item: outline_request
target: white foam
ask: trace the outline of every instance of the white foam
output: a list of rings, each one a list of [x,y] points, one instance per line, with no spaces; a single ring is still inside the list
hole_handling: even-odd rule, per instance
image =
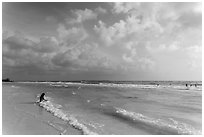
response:
[[[53,114],[55,116],[65,121],[66,121],[75,128],[82,131],[83,134],[90,135],[96,135],[97,133],[90,131],[84,124],[80,123],[79,122],[75,117],[67,113],[61,109],[62,107],[61,105],[54,103],[52,103],[52,102],[48,100],[49,101],[44,101],[39,103],[40,106],[44,108],[49,112]]]
[[[117,83],[102,83],[96,84],[86,83],[82,83],[66,82],[53,82],[49,85],[59,87],[68,87],[68,85],[74,85],[79,86],[78,90],[79,88],[80,90],[81,86],[87,86],[104,87],[112,87],[116,88],[114,87],[121,88],[138,88],[147,89],[168,88],[176,89],[189,90],[200,90],[198,91],[202,90],[202,86],[192,87],[188,87],[187,89],[185,85],[164,85],[148,84],[129,84],[125,83],[121,84]]]
[[[15,88],[20,88],[17,86],[11,85],[13,86],[10,87]]]
[[[133,120],[138,120],[142,122],[156,126],[165,128],[169,128],[177,131],[179,135],[180,134],[188,134],[197,135],[201,134],[201,131],[195,129],[191,126],[185,123],[179,122],[175,120],[172,118],[169,119],[173,122],[170,123],[166,121],[159,119],[154,119],[143,115],[139,113],[131,112],[128,111],[124,109],[118,108],[116,108],[116,113],[119,113],[123,115],[132,119]]]

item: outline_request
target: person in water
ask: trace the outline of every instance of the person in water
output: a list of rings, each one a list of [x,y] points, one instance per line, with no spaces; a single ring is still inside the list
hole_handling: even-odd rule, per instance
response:
[[[48,101],[44,98],[45,94],[46,93],[42,93],[40,97],[40,101],[38,102],[46,101]]]

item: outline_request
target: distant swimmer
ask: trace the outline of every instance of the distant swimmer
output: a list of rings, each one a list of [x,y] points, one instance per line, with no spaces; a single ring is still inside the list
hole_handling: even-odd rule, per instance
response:
[[[188,87],[188,84],[186,84],[186,87]]]
[[[44,98],[45,94],[46,93],[42,93],[40,97],[40,101],[38,102],[46,101],[48,101]]]

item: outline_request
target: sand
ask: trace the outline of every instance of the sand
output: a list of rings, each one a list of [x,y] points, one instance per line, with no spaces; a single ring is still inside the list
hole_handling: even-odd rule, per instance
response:
[[[36,104],[35,105],[36,93],[31,94],[31,92],[27,92],[28,88],[20,87],[15,86],[11,84],[12,83],[8,84],[3,83],[2,86],[2,134],[5,135],[51,135],[68,134],[77,135],[81,134],[81,132],[69,125],[64,121],[54,116],[40,107]]]

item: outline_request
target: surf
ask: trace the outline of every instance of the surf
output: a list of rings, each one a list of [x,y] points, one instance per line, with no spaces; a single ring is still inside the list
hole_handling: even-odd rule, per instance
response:
[[[163,134],[166,132],[168,134],[173,134],[190,135],[200,135],[201,133],[201,131],[197,130],[190,125],[174,120],[176,119],[170,118],[167,120],[169,121],[160,119],[156,119],[149,117],[148,117],[140,113],[139,113],[128,111],[124,109],[115,107],[115,114],[113,114],[117,117],[124,119],[128,121],[128,120],[133,123],[137,123],[144,124],[144,126],[149,126],[153,128],[151,129],[156,129]]]
[[[81,131],[83,133],[81,134],[88,135],[96,135],[98,134],[94,132],[89,129],[85,125],[81,123],[73,116],[67,112],[61,109],[62,107],[62,106],[51,101],[52,99],[48,97],[47,96],[47,101],[38,102],[39,106],[42,107],[47,111],[51,113],[55,116],[67,122],[72,126],[77,129]]]

